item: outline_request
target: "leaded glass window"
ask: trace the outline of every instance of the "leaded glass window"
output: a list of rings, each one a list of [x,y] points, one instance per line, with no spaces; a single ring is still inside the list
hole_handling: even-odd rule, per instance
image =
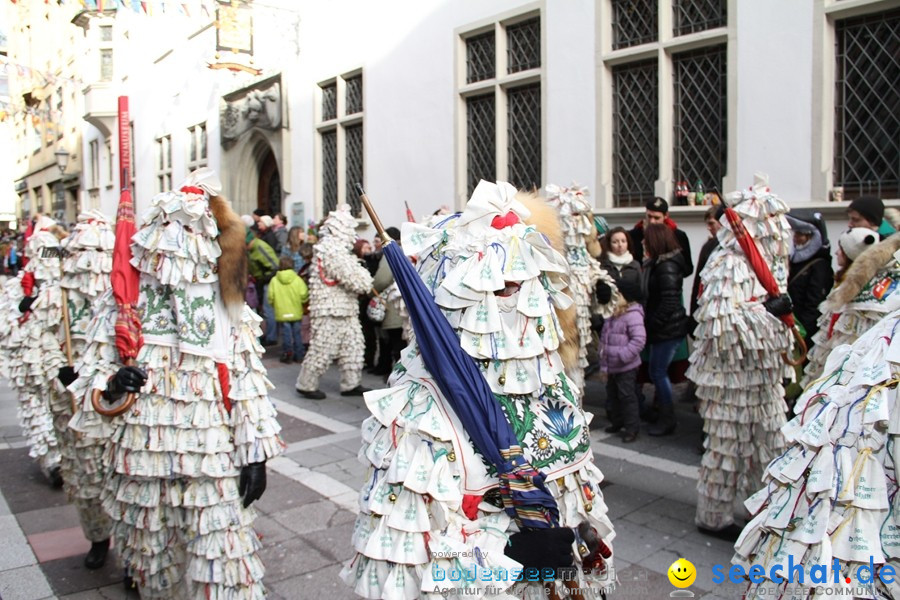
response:
[[[323,208],[326,215],[337,207],[337,134],[335,130],[324,132],[321,133],[322,155],[322,182]]]
[[[322,120],[330,120],[337,117],[337,88],[335,83],[333,83],[322,87]]]
[[[613,162],[614,204],[618,207],[643,206],[645,202],[654,196],[654,188],[659,169],[658,100],[658,68],[656,59],[613,68]]]
[[[674,55],[674,177],[676,181],[685,180],[694,186],[699,179],[707,190],[720,190],[727,166],[727,82],[726,45],[720,45]]]
[[[471,83],[495,77],[495,35],[493,30],[486,33],[471,37],[466,40],[467,83]]]
[[[612,15],[613,49],[625,48],[655,41],[658,39],[658,0],[612,0]]]
[[[509,74],[540,67],[541,61],[540,18],[534,18],[523,22],[507,27],[507,48],[508,70]]]
[[[361,206],[356,188],[356,183],[363,184],[363,128],[361,123],[344,128],[346,147],[346,197],[354,215],[359,215],[361,211]]]
[[[541,188],[541,84],[536,84],[510,89],[507,96],[508,108],[508,174],[509,182],[521,189]]]
[[[363,100],[362,75],[359,75],[346,79],[346,114],[353,114],[362,112],[363,108]]]
[[[900,196],[900,62],[900,9],[885,13],[838,21],[836,25],[836,80],[834,185],[844,187],[844,198],[852,198],[868,194],[892,197]]]
[[[470,196],[480,179],[491,181],[496,180],[495,122],[496,111],[494,93],[468,98],[466,102],[467,116],[467,171],[468,193]]]
[[[673,29],[676,36],[688,34],[724,26],[727,24],[727,13],[726,0],[674,0],[673,7]]]

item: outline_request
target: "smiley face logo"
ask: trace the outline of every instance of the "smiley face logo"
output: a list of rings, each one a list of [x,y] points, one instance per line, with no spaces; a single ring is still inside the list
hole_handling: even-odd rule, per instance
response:
[[[677,588],[686,588],[693,584],[696,578],[697,572],[693,564],[684,558],[680,558],[671,565],[667,572],[670,583]]]

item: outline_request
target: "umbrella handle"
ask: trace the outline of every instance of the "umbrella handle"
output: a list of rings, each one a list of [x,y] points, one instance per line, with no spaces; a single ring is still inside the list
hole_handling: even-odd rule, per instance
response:
[[[387,235],[383,226],[368,197],[364,191],[360,183],[356,183],[355,185],[359,194],[359,198],[370,218],[378,234],[385,243],[391,240],[390,236]]]
[[[104,406],[102,400],[103,390],[95,389],[92,392],[91,401],[94,411],[104,417],[111,418],[117,417],[129,410],[137,399],[138,394],[133,392],[127,393],[123,402],[117,406],[109,407]],[[131,365],[133,361],[127,360],[126,366]]]
[[[782,355],[783,362],[788,365],[796,367],[802,365],[807,356],[807,347],[805,341],[800,333],[798,328],[796,326],[791,328],[792,334],[796,343],[800,349],[800,353],[797,358],[791,359],[787,352],[783,352]]]

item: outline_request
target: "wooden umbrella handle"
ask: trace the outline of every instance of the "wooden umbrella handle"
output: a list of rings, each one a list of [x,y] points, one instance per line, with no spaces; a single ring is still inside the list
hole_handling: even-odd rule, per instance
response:
[[[369,216],[378,234],[386,245],[391,240],[390,236],[386,234],[385,230],[367,195],[364,191],[361,183],[356,183],[355,186],[359,194],[359,198],[362,204]]]
[[[102,395],[104,390],[94,389],[92,392],[91,401],[93,409],[99,414],[104,417],[111,418],[117,417],[129,410],[137,399],[139,393],[131,392],[127,393],[124,400],[120,405],[112,407],[104,406]],[[129,359],[124,366],[131,366],[134,362]]]
[[[805,341],[798,328],[795,325],[791,330],[793,337],[800,349],[800,353],[797,358],[791,359],[787,352],[783,352],[782,355],[783,362],[788,365],[796,367],[802,365],[806,359],[808,350]]]

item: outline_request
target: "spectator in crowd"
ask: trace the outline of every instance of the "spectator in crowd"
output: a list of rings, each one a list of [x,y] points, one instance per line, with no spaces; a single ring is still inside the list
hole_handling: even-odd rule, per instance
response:
[[[385,317],[380,326],[379,353],[378,362],[373,374],[385,376],[390,373],[395,362],[399,360],[401,352],[404,346],[403,335],[403,321],[398,311],[391,303],[387,301]],[[382,295],[395,281],[386,258],[382,256],[373,280],[373,288]],[[385,232],[396,244],[400,244],[401,233],[397,227],[387,227]]]
[[[717,235],[722,226],[720,221],[725,209],[724,205],[721,204],[709,207],[705,213],[704,218],[705,223],[709,232],[710,236],[701,248],[698,258],[696,273],[693,281],[690,302],[690,315],[693,315],[697,308],[698,304],[697,299],[699,295],[701,280],[701,274],[711,254],[719,245],[718,237]]]
[[[300,246],[300,254],[303,261],[303,265],[298,272],[299,275],[304,281],[309,288],[310,280],[309,276],[313,252],[313,244],[306,242]],[[311,320],[308,301],[304,307],[304,313],[301,325],[301,337],[305,352],[309,348],[311,332],[310,325]]]
[[[280,255],[281,247],[279,244],[273,228],[274,224],[273,218],[267,215],[263,215],[259,220],[257,224],[258,228],[258,237],[267,244],[275,251],[276,255]]]
[[[282,246],[281,257],[288,257],[292,259],[295,271],[299,273],[304,266],[305,262],[300,250],[305,241],[305,232],[302,227],[296,226],[290,228],[287,236],[286,243]]]
[[[289,231],[286,226],[287,222],[286,216],[282,213],[277,213],[272,217],[273,223],[272,228],[277,244],[277,251],[280,255],[287,241]]]
[[[819,306],[826,298],[834,283],[834,274],[831,264],[830,246],[825,225],[820,213],[800,210],[793,210],[786,217],[793,231],[793,249],[790,260],[788,280],[788,293],[793,306],[793,313],[804,329],[807,349],[813,345],[812,337],[818,329],[818,320],[821,314]]]
[[[642,248],[646,227],[652,224],[663,224],[673,231],[677,241],[683,253],[686,270],[685,277],[689,276],[693,271],[690,243],[687,234],[678,228],[676,223],[668,215],[669,206],[665,199],[656,197],[647,202],[645,216],[630,232],[634,248],[638,249]]]
[[[265,330],[261,344],[265,346],[271,346],[277,344],[277,327],[272,306],[269,301],[267,291],[270,282],[277,272],[279,263],[278,258],[273,249],[267,243],[253,235],[252,231],[248,229],[246,236],[248,252],[248,271],[253,278],[257,287],[257,295],[261,302],[262,308],[262,314],[265,324]]]
[[[258,227],[259,221],[261,217],[267,214],[265,210],[260,208],[256,208],[252,213],[252,217],[254,221],[252,228],[256,232],[258,231]]]
[[[644,233],[644,244],[646,259],[643,265],[643,295],[646,300],[645,321],[649,351],[648,369],[650,378],[655,387],[659,413],[658,421],[647,432],[652,436],[670,435],[676,427],[673,400],[672,386],[667,370],[687,332],[688,318],[683,304],[682,291],[683,279],[690,271],[673,229],[663,223],[650,223]]]
[[[359,295],[359,317],[362,328],[365,346],[364,355],[364,368],[370,372],[375,368],[375,359],[378,348],[378,324],[369,318],[367,308],[372,295],[367,293]],[[367,240],[357,239],[353,247],[353,251],[362,266],[368,270],[370,275],[374,276],[379,262],[370,260],[372,256],[372,246]]]
[[[270,283],[268,291],[268,299],[274,310],[276,322],[281,325],[284,350],[279,360],[284,363],[301,362],[305,353],[301,337],[301,324],[304,313],[304,306],[309,302],[309,292],[306,284],[293,268],[293,261],[290,257],[282,256],[279,263],[280,270]]]
[[[641,265],[635,256],[635,250],[631,237],[623,227],[615,227],[599,240],[602,249],[599,261],[604,269],[611,275],[618,285],[621,281],[628,279],[639,283],[641,278]]]
[[[617,286],[621,295],[618,306],[612,317],[606,319],[600,337],[599,351],[601,377],[606,378],[607,410],[611,425],[604,430],[609,434],[623,431],[622,442],[629,443],[636,440],[640,426],[637,376],[641,361],[640,356],[646,340],[640,280],[628,277],[619,281]]]
[[[863,227],[878,232],[881,240],[895,232],[894,227],[884,219],[885,213],[885,208],[881,199],[873,196],[862,196],[853,200],[847,209],[848,225],[848,229]]]

